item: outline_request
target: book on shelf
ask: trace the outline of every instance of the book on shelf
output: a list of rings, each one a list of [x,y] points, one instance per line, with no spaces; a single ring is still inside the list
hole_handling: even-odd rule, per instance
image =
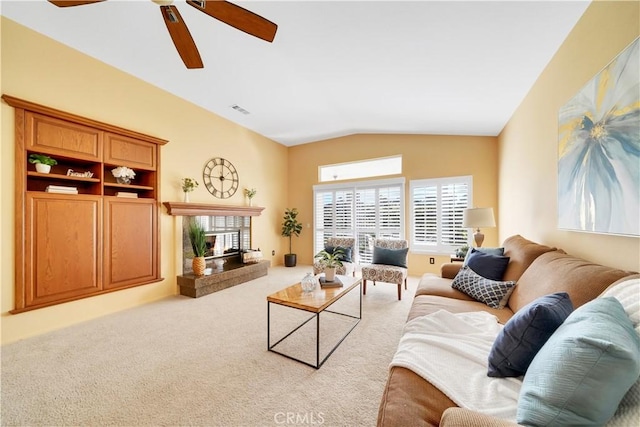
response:
[[[49,185],[45,190],[45,192],[51,193],[68,194],[79,194],[77,188],[73,187],[67,187],[55,186]]]
[[[52,190],[71,191],[77,191],[77,187],[65,186],[52,185],[48,185],[47,188],[47,190],[52,189]]]
[[[134,192],[116,192],[116,197],[131,198],[138,198],[138,194]]]
[[[344,285],[343,284],[338,277],[334,277],[334,281],[327,281],[325,277],[321,277],[319,278],[320,286],[323,288],[341,287]]]

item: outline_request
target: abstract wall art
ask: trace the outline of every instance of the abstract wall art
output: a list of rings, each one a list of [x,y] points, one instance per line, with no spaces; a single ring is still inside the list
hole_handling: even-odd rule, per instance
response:
[[[559,110],[558,179],[558,228],[569,230],[635,236],[640,236],[640,37],[627,47],[620,54],[592,79],[569,101]]]

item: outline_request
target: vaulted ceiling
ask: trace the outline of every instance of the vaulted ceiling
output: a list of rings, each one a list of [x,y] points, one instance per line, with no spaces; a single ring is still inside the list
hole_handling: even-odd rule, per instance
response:
[[[239,1],[233,2],[279,25],[273,44],[232,28],[180,0],[174,1],[196,44],[204,64],[203,69],[187,69],[175,49],[157,5],[148,0],[110,0],[89,5],[59,8],[44,0],[1,0],[0,13],[4,16],[278,142],[288,146],[356,133],[497,135],[588,6],[589,1],[305,1]]]

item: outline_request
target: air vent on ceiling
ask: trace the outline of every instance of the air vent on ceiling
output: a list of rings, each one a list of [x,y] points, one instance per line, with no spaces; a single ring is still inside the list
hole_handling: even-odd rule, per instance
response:
[[[231,106],[231,108],[245,115],[247,115],[251,113],[247,110],[243,108],[236,104],[235,104]]]

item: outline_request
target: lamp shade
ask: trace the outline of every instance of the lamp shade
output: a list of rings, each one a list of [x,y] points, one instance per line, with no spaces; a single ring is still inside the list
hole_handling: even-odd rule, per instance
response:
[[[462,226],[468,228],[492,227],[496,226],[493,212],[493,208],[471,208],[463,211],[463,221]]]

